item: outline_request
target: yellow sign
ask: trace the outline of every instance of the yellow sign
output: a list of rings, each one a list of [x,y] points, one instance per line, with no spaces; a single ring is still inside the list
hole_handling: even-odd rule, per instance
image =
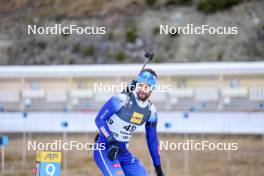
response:
[[[134,112],[130,120],[130,122],[132,122],[136,124],[140,124],[141,123],[144,116],[143,114],[136,112]]]
[[[61,162],[61,152],[57,152],[41,151],[37,151],[37,159],[35,159],[39,162]]]

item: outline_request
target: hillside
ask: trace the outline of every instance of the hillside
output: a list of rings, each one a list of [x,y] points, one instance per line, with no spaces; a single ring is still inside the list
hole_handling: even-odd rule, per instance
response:
[[[110,63],[133,63],[142,62],[142,56],[145,48],[151,48],[155,53],[156,62],[199,62],[207,61],[211,62],[216,61],[255,61],[264,60],[264,1],[260,0],[240,1],[227,6],[210,6],[199,2],[203,0],[145,0],[130,0],[124,1],[110,0],[44,0],[40,1],[20,0],[4,0],[0,2],[0,64],[4,65],[51,64],[90,64],[95,63],[99,64]],[[56,24],[61,24],[65,26],[73,24],[80,26],[106,26],[106,35],[80,35],[76,34],[66,35],[27,35],[27,27],[30,23],[39,26],[53,26]],[[185,26],[190,23],[198,26],[206,24],[212,26],[238,26],[238,35],[189,35],[185,34],[175,35],[164,35],[159,34],[159,28],[160,24],[174,26]]]

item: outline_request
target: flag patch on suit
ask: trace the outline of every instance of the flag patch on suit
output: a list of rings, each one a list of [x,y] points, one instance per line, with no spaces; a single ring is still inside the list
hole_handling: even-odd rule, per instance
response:
[[[141,123],[144,116],[143,114],[136,112],[134,112],[130,120],[130,122],[137,124],[140,124]]]

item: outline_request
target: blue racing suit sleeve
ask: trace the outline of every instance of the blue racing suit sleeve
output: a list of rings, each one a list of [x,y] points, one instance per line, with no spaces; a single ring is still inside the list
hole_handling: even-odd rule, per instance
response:
[[[126,100],[127,96],[128,95],[122,94],[118,94],[118,95],[111,97],[103,106],[99,111],[95,119],[95,122],[99,130],[106,138],[110,136],[112,136],[111,132],[107,124],[107,120],[116,112],[120,110],[123,106]]]
[[[157,135],[157,122],[158,116],[155,108],[152,104],[151,109],[151,115],[145,126],[146,133],[146,137],[149,150],[150,153],[153,161],[154,166],[156,167],[161,165],[160,159],[159,148],[159,143]]]

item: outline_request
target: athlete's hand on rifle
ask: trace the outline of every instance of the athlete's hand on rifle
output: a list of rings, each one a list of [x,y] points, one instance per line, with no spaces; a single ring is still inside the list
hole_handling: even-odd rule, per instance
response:
[[[108,155],[108,159],[109,157],[110,161],[112,161],[116,159],[117,159],[118,154],[119,150],[119,146],[117,142],[113,140],[109,142]]]
[[[137,81],[133,79],[129,85],[122,91],[125,92],[130,92],[134,91],[136,87]]]
[[[165,176],[163,173],[162,168],[161,170],[161,166],[156,166],[155,168],[157,176]]]

